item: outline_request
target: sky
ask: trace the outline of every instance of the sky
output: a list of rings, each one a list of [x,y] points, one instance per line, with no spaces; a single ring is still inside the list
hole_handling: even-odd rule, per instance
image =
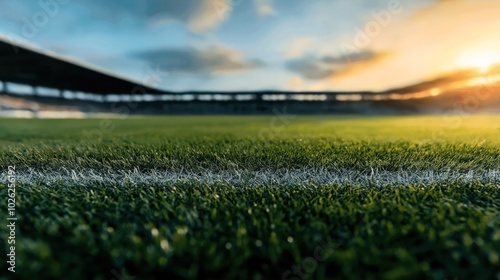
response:
[[[381,90],[425,81],[460,69],[473,67],[483,69],[500,60],[500,0],[181,0],[107,0],[36,0],[3,1],[0,5],[0,36],[27,44],[97,66],[151,86],[174,91],[204,90],[215,91],[281,90],[305,91]]]

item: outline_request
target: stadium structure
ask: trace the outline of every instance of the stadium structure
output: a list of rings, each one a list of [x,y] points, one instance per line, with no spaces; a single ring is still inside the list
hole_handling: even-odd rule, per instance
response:
[[[141,114],[145,115],[160,114],[279,114],[283,112],[293,114],[344,114],[441,113],[445,110],[453,109],[452,104],[459,102],[462,98],[464,84],[454,88],[448,85],[472,78],[470,73],[464,73],[408,87],[379,92],[290,92],[274,91],[240,92],[171,92],[148,86],[97,67],[27,45],[18,42],[2,39],[0,43],[0,71],[1,91],[0,110],[5,111],[22,108],[26,102],[37,105],[27,110],[37,111],[46,108],[50,110],[75,110],[87,113]],[[492,102],[484,102],[480,109],[498,108],[499,99]],[[448,87],[441,88],[444,83]]]

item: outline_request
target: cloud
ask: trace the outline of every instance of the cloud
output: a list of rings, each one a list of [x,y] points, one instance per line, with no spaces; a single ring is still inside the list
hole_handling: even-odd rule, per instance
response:
[[[375,60],[360,67],[353,67],[332,77],[331,84],[343,89],[360,89],[359,81],[363,81],[363,89],[380,90],[412,84],[431,79],[458,69],[463,66],[461,62],[463,56],[470,53],[482,55],[487,54],[492,57],[500,54],[500,40],[497,35],[500,25],[498,18],[500,11],[500,3],[496,0],[457,0],[453,1],[441,1],[437,4],[425,6],[421,9],[415,10],[406,17],[398,17],[377,36],[373,38],[370,47],[377,50],[387,50],[391,55],[381,60]]]
[[[296,73],[307,79],[322,79],[326,78],[330,76],[336,72],[336,68],[329,65],[326,65],[319,60],[311,57],[302,58],[291,60],[286,63],[286,68],[291,71]]]
[[[186,24],[189,29],[195,32],[203,32],[212,29],[222,22],[228,17],[224,15],[230,12],[231,0],[185,0],[181,1],[173,0],[147,0],[147,14],[150,19],[157,20],[170,19],[177,20]]]
[[[359,52],[349,53],[342,56],[326,56],[322,58],[323,63],[339,64],[352,63],[357,62],[368,61],[372,60],[378,56],[381,55],[371,51],[361,51]]]
[[[365,65],[366,63],[370,63],[383,57],[386,54],[371,52],[373,51],[365,51],[356,53],[348,54],[344,56],[326,56],[319,58],[308,56],[287,61],[285,65],[287,69],[300,75],[304,78],[313,80],[316,79],[322,79],[329,78],[335,75],[343,75],[346,73],[351,73],[355,69],[359,68],[359,65]]]
[[[263,15],[261,16],[266,16],[274,14],[274,10],[272,0],[255,0],[255,3],[258,14]]]
[[[377,53],[367,51],[369,52],[361,52],[352,54],[350,62],[345,63],[343,68],[339,71],[336,72],[336,74],[331,76],[330,78],[337,80],[347,76],[356,76],[358,73],[363,71],[368,68],[379,65],[385,61],[388,58],[392,57],[395,54],[388,52],[381,52]]]
[[[162,24],[174,21],[180,22],[184,24],[193,32],[203,32],[212,29],[227,19],[227,13],[231,13],[231,0],[184,0],[180,1],[176,0],[145,0],[139,1],[125,0],[121,2],[115,1],[81,0],[73,0],[77,3],[89,9],[94,17],[100,18],[104,20],[112,20],[117,21],[125,17],[151,24]]]
[[[296,58],[301,57],[307,48],[315,41],[313,38],[309,37],[301,37],[303,38],[298,38],[293,40],[287,47],[287,48],[284,52],[284,54],[286,58]]]
[[[217,73],[220,74],[225,74],[248,70],[264,66],[262,62],[258,60],[245,60],[238,52],[220,47],[212,47],[204,50],[193,48],[168,49],[152,50],[135,54],[136,57],[143,59],[152,64],[156,65],[165,71],[175,74],[185,74],[208,75]]]

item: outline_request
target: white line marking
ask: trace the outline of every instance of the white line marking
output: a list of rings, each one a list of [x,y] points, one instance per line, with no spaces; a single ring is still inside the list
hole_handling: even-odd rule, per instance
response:
[[[472,171],[465,173],[450,171],[443,172],[429,171],[385,171],[369,170],[365,171],[349,170],[306,169],[290,170],[274,170],[250,171],[238,169],[234,170],[217,172],[212,170],[200,171],[171,172],[154,170],[146,171],[133,170],[111,171],[105,171],[86,169],[79,169],[75,170],[62,168],[58,171],[50,171],[34,170],[20,171],[16,174],[18,183],[31,185],[40,183],[47,184],[57,184],[69,186],[86,186],[96,184],[122,184],[126,182],[141,185],[149,185],[187,183],[224,184],[239,186],[267,185],[284,186],[324,185],[350,183],[358,185],[366,185],[370,184],[400,186],[420,184],[428,184],[460,180],[464,182],[470,182],[479,181],[485,183],[491,183],[500,184],[500,170]],[[7,175],[3,172],[0,176],[0,182],[7,182]]]

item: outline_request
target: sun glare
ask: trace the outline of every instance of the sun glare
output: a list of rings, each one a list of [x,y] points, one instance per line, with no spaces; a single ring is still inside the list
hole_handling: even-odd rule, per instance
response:
[[[476,68],[482,72],[487,72],[493,64],[500,63],[500,51],[479,51],[477,52],[468,52],[463,54],[460,58],[458,62],[458,66],[463,68],[468,67],[472,67]]]

